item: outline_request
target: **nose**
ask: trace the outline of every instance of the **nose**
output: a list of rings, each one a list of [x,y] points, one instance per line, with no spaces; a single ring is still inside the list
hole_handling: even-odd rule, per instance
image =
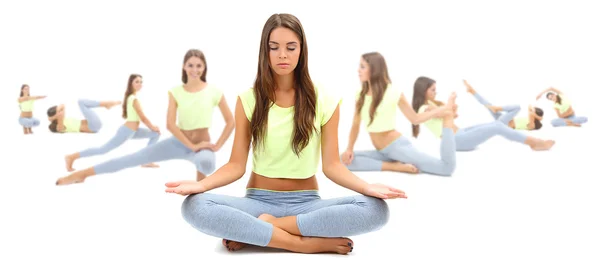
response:
[[[286,55],[285,49],[280,49],[279,55],[277,56],[281,59],[283,59],[287,58],[287,53]]]

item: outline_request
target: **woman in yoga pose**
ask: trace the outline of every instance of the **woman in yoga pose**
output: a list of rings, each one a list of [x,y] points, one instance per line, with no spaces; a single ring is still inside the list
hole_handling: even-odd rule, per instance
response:
[[[201,180],[207,175],[214,171],[216,161],[215,152],[220,150],[231,134],[234,128],[234,118],[221,90],[206,81],[207,66],[204,54],[200,50],[192,49],[185,54],[182,69],[182,84],[171,89],[168,93],[169,102],[167,114],[167,128],[173,136],[146,147],[134,153],[116,158],[83,170],[77,171],[56,181],[56,185],[66,185],[74,183],[82,183],[87,178],[91,176],[116,172],[125,169],[150,163],[176,159],[188,160],[196,165],[196,179]],[[209,128],[212,123],[213,110],[218,105],[226,124],[219,139],[213,145],[209,133]]]
[[[102,122],[96,113],[92,110],[93,108],[102,107],[109,109],[122,103],[119,101],[98,101],[86,99],[79,99],[78,104],[85,119],[79,119],[71,117],[65,117],[65,109],[64,104],[51,107],[47,111],[48,118],[50,121],[49,130],[54,133],[97,133],[102,127]]]
[[[544,93],[546,93],[546,98],[554,103],[554,108],[556,111],[558,118],[553,119],[551,123],[554,127],[558,127],[569,126],[579,127],[588,121],[588,118],[584,116],[576,116],[570,99],[566,97],[564,93],[552,87],[541,92],[541,93],[535,98],[539,100]]]
[[[464,128],[460,128],[453,123],[452,129],[455,134],[456,144],[457,151],[470,151],[474,150],[481,144],[493,137],[498,135],[512,141],[522,143],[537,151],[550,149],[556,143],[552,140],[544,140],[524,135],[524,134],[507,126],[507,122],[500,121],[509,121],[515,116],[509,113],[502,115],[508,118],[499,117],[496,121]],[[416,79],[414,86],[413,99],[412,101],[413,109],[419,113],[426,113],[433,112],[445,105],[441,102],[436,100],[436,82],[432,79],[423,76]],[[429,120],[424,123],[430,131],[437,137],[441,136],[442,125],[440,119],[436,117]],[[419,125],[413,125],[413,136],[416,138],[419,134]]]
[[[142,86],[142,76],[137,74],[131,74],[129,78],[125,93],[122,109],[122,116],[126,121],[117,131],[115,136],[111,138],[108,142],[101,146],[87,149],[66,156],[65,159],[67,171],[71,172],[74,171],[73,164],[76,159],[105,154],[121,145],[130,139],[148,139],[147,147],[157,142],[160,136],[159,128],[153,125],[144,113],[141,107],[140,100],[136,97]],[[153,163],[142,165],[144,167],[158,167]],[[140,121],[144,123],[149,129],[144,128],[140,128]]]
[[[30,96],[30,88],[28,84],[23,84],[20,91],[20,96],[18,99],[19,105],[21,112],[19,119],[19,124],[23,127],[23,131],[25,135],[29,134],[33,134],[32,129],[33,127],[37,127],[40,123],[39,119],[33,117],[33,111],[34,101],[46,98],[46,96]]]
[[[464,79],[463,82],[467,88],[468,93],[472,94],[479,103],[486,107],[494,119],[503,123],[516,130],[539,130],[542,126],[541,119],[542,121],[544,113],[541,108],[530,106],[528,108],[528,115],[524,117],[515,117],[521,109],[519,105],[513,105],[499,106],[493,105],[480,94],[476,92],[470,84]]]
[[[455,142],[452,128],[454,117],[453,105],[456,95],[452,94],[449,100],[450,104],[429,113],[417,114],[411,107],[401,90],[392,86],[385,59],[379,52],[373,52],[362,55],[359,68],[359,77],[362,87],[356,95],[356,102],[353,122],[347,147],[341,156],[342,160],[351,171],[391,171],[415,173],[419,171],[431,174],[445,176],[451,176],[455,169]],[[396,130],[396,118],[398,108],[412,124],[419,124],[435,116],[443,117],[443,125],[440,124],[440,135],[442,139],[440,154],[441,159],[430,156],[417,150],[408,138]],[[354,145],[357,139],[361,123],[364,122],[375,150],[363,151],[354,151]]]
[[[183,181],[166,183],[166,192],[188,195],[182,205],[182,216],[192,227],[208,235],[223,239],[223,245],[230,251],[238,250],[248,244],[262,247],[266,246],[301,253],[315,253],[330,252],[344,254],[352,251],[355,243],[346,237],[374,231],[385,225],[389,218],[388,206],[383,199],[404,198],[404,192],[384,185],[369,184],[355,176],[343,166],[338,155],[338,130],[340,98],[332,95],[322,88],[315,88],[309,74],[307,44],[302,26],[295,16],[287,14],[274,14],[265,22],[260,43],[258,70],[253,88],[239,94],[235,110],[236,131],[230,161],[214,173],[199,182]],[[337,184],[360,194],[352,196],[330,199],[320,199],[316,174],[321,155],[323,174]],[[206,192],[235,182],[244,175],[251,144],[253,153],[253,168],[244,198]]]

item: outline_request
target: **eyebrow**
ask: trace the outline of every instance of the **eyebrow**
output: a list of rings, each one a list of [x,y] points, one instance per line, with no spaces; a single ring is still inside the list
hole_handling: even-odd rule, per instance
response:
[[[299,44],[295,41],[290,41],[292,42],[288,42],[287,44]],[[280,44],[277,42],[273,41],[269,41],[270,44]]]

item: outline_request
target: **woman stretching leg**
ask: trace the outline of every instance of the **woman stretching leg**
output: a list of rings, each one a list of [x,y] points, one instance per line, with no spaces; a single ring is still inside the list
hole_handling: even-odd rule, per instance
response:
[[[183,84],[175,87],[169,91],[169,104],[167,114],[167,128],[174,136],[148,146],[134,153],[116,158],[83,170],[77,171],[56,181],[56,185],[65,185],[84,182],[85,179],[91,176],[112,173],[126,169],[150,163],[176,159],[188,160],[196,165],[196,180],[201,180],[215,169],[216,159],[215,151],[220,150],[231,134],[234,128],[233,117],[221,90],[206,81],[206,62],[204,54],[199,50],[191,49],[184,56],[182,71],[182,78]],[[210,142],[209,128],[212,122],[213,109],[218,106],[226,123],[221,136],[215,144]]]
[[[142,76],[137,74],[131,74],[128,83],[123,103],[123,118],[127,120],[117,131],[115,135],[106,143],[99,147],[90,148],[65,156],[66,170],[70,172],[74,171],[72,165],[76,159],[105,154],[114,149],[120,146],[130,139],[148,139],[147,147],[157,142],[160,136],[160,132],[158,128],[151,123],[142,110],[140,102],[136,97],[142,86]],[[146,124],[149,129],[139,128],[140,120]],[[142,165],[144,167],[157,167],[156,164],[151,163]]]

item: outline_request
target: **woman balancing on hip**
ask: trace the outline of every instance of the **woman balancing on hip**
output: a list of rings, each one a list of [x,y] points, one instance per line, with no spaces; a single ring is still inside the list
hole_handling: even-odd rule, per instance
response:
[[[431,113],[417,114],[411,107],[401,90],[392,86],[385,59],[380,53],[375,52],[362,55],[360,61],[359,76],[362,87],[356,94],[356,104],[353,122],[348,145],[346,150],[341,156],[342,160],[351,171],[390,171],[416,173],[417,169],[422,172],[443,176],[451,176],[456,167],[454,133],[451,128],[454,120],[453,104],[456,94],[451,95],[449,100],[450,104]],[[396,117],[398,108],[412,124],[419,124],[434,116],[443,117],[443,123],[440,127],[442,139],[440,150],[440,159],[418,151],[408,138],[396,130]],[[354,151],[354,147],[362,121],[376,150],[362,151]]]
[[[192,227],[205,234],[223,239],[223,245],[230,251],[238,250],[248,244],[264,247],[272,247],[300,253],[313,253],[330,252],[344,254],[352,251],[355,242],[345,237],[371,232],[379,229],[386,224],[389,218],[388,206],[384,200],[405,197],[402,191],[383,185],[369,184],[354,175],[343,166],[338,155],[339,99],[322,88],[315,88],[309,74],[307,46],[303,28],[297,18],[288,14],[275,14],[270,17],[264,26],[260,43],[258,70],[253,88],[242,92],[238,98],[235,110],[236,131],[230,161],[208,177],[198,182],[183,181],[167,183],[166,192],[188,195],[182,205],[183,217]],[[324,175],[335,183],[358,193],[353,196],[329,199],[320,199],[316,175],[321,156]],[[206,192],[232,183],[244,176],[248,154],[252,144],[253,167],[244,198]]]
[[[160,136],[160,132],[158,128],[151,123],[142,110],[140,100],[136,97],[142,86],[142,76],[137,74],[131,74],[129,78],[125,93],[123,104],[123,117],[126,121],[117,131],[115,136],[103,145],[99,147],[89,148],[66,156],[65,159],[67,171],[71,172],[74,171],[72,165],[76,159],[105,154],[120,146],[130,139],[148,139],[147,147],[157,142]],[[156,164],[150,163],[141,166],[146,167],[157,167]],[[149,129],[139,127],[141,120]]]
[[[80,119],[65,116],[65,109],[64,104],[57,105],[49,108],[47,111],[48,118],[51,123],[49,126],[49,130],[54,133],[96,133],[100,131],[102,127],[102,123],[98,115],[94,112],[94,108],[102,107],[109,109],[122,103],[119,101],[98,101],[87,99],[79,99],[78,103],[80,110],[84,117],[84,119]]]
[[[196,167],[196,180],[201,180],[207,175],[214,171],[216,161],[215,152],[219,150],[229,137],[234,129],[234,120],[230,110],[221,90],[206,81],[207,66],[204,54],[200,50],[192,49],[185,54],[182,69],[182,78],[183,84],[173,88],[168,92],[169,102],[167,114],[167,128],[173,136],[146,147],[134,153],[116,158],[83,170],[78,171],[59,179],[55,184],[62,185],[84,182],[86,178],[96,175],[112,173],[129,168],[151,163],[175,159],[182,159],[194,163]],[[213,145],[209,133],[209,127],[211,126],[213,110],[218,105],[226,124],[219,139]]]
[[[533,150],[537,151],[550,149],[556,143],[552,140],[544,140],[528,136],[520,132],[509,127],[503,122],[504,118],[500,118],[493,122],[471,126],[466,128],[460,128],[454,124],[451,129],[455,132],[456,146],[457,151],[470,151],[474,150],[480,145],[494,136],[501,136],[509,140],[527,145]],[[413,101],[413,107],[417,112],[422,113],[432,112],[439,108],[443,107],[444,103],[436,100],[436,82],[432,79],[425,77],[418,77],[414,84]],[[424,123],[428,129],[437,137],[441,137],[442,123],[439,118],[433,118]],[[418,137],[419,133],[419,125],[413,125],[413,136]],[[503,114],[510,117],[513,114]]]
[[[37,100],[46,98],[46,96],[30,96],[30,88],[28,84],[23,84],[20,91],[20,96],[18,99],[19,105],[21,112],[19,119],[19,124],[23,127],[23,131],[25,135],[29,134],[33,134],[32,128],[40,125],[39,119],[33,117],[33,110],[34,102]]]
[[[465,80],[462,81],[467,88],[467,91],[474,96],[477,101],[485,107],[496,121],[499,121],[507,125],[511,128],[518,130],[523,130],[527,131],[538,130],[542,128],[542,121],[544,113],[542,109],[537,107],[529,106],[527,116],[516,117],[521,109],[519,105],[509,105],[501,106],[493,105],[482,96],[481,94],[474,90],[472,86]]]

